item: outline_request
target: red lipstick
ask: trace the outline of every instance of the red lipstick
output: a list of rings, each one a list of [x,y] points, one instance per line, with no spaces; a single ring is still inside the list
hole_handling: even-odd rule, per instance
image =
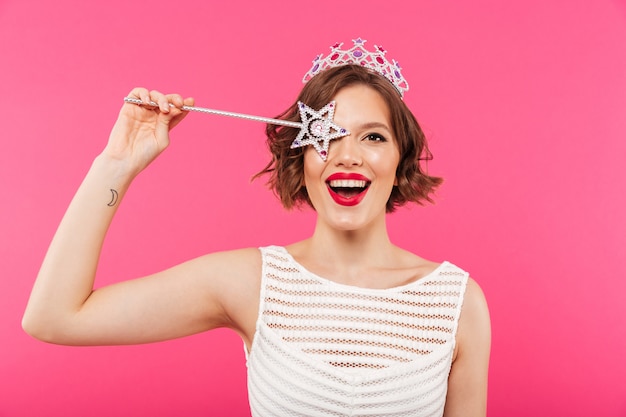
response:
[[[369,178],[357,173],[334,173],[327,178],[326,181],[327,188],[332,199],[338,204],[344,206],[354,206],[358,204],[362,201],[366,194],[371,181]]]

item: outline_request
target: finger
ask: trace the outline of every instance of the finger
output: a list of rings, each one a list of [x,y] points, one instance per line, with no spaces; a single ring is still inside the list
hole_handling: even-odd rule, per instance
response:
[[[170,123],[170,129],[174,128],[179,123],[191,112],[187,111],[182,111],[181,114],[176,115],[172,120]],[[192,106],[196,103],[195,102],[194,98],[188,97],[190,98],[185,98],[183,101],[183,105],[186,106]]]
[[[157,103],[159,109],[162,113],[166,113],[166,114],[170,112],[170,107],[168,99],[164,94],[156,90],[152,90],[151,92],[150,90],[150,100],[156,103]]]
[[[151,106],[150,92],[146,89],[141,89],[139,92],[139,97],[145,105]]]
[[[139,99],[141,99],[144,97],[148,97],[148,90],[144,88],[140,87],[135,87],[137,88],[133,88],[128,94],[128,97]]]
[[[150,105],[150,98],[148,90],[140,87],[136,87],[131,90],[127,95],[127,97],[138,99],[142,102],[141,103],[137,103],[132,106],[133,107],[141,106],[145,106],[149,108],[154,107]]]
[[[171,104],[180,109],[184,104],[184,101],[182,97],[178,94],[168,94],[166,97]]]

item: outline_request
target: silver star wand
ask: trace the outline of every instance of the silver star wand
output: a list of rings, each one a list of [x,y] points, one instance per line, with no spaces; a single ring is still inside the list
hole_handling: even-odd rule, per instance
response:
[[[192,111],[257,121],[265,123],[285,126],[299,128],[300,132],[292,143],[291,148],[303,147],[307,145],[312,145],[324,161],[327,159],[330,140],[351,134],[345,129],[335,124],[333,120],[335,105],[333,100],[317,112],[302,102],[298,102],[298,106],[301,122],[296,122],[232,112],[191,106],[183,106],[181,109],[185,111]],[[132,104],[141,105],[145,104],[141,100],[130,97],[125,97],[124,101]],[[151,102],[149,105],[158,107],[157,103]]]

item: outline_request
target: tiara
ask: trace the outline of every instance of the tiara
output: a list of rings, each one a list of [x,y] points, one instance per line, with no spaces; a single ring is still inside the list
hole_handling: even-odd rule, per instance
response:
[[[401,73],[401,68],[398,62],[393,59],[391,64],[385,57],[386,50],[375,44],[375,51],[371,52],[364,48],[365,40],[358,38],[352,42],[355,44],[350,49],[342,50],[343,43],[337,43],[330,47],[332,52],[322,60],[323,54],[318,55],[313,61],[313,66],[304,76],[302,81],[305,83],[322,71],[326,69],[352,64],[358,64],[371,70],[381,75],[391,82],[402,97],[409,88],[408,82],[404,78]]]

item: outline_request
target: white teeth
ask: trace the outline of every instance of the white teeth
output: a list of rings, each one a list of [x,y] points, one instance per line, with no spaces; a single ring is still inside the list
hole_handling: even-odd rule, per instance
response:
[[[362,188],[366,187],[367,183],[367,181],[362,180],[340,179],[342,180],[333,180],[329,181],[329,185],[332,187],[347,188]]]

